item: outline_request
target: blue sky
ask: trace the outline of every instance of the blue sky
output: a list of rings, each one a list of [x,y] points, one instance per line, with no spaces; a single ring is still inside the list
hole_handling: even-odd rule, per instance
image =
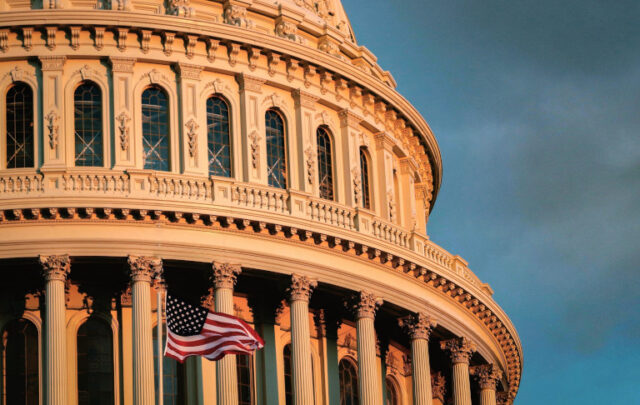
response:
[[[376,54],[383,69],[391,71],[398,83],[398,90],[422,113],[433,130],[440,145],[444,166],[442,187],[428,227],[433,241],[468,260],[475,273],[495,289],[495,298],[509,315],[519,332],[524,350],[524,373],[516,405],[543,404],[567,404],[640,403],[640,157],[640,1],[547,0],[527,1],[435,1],[343,0],[358,41]]]

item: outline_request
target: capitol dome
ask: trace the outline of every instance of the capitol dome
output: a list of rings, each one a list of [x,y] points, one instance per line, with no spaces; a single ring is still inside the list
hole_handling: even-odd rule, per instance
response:
[[[442,163],[436,138],[419,112],[396,91],[393,76],[378,65],[374,54],[358,43],[339,0],[0,0],[0,247],[1,404],[130,404],[281,405],[512,404],[518,390],[522,366],[522,348],[514,326],[492,297],[493,290],[470,270],[466,261],[430,241],[426,227],[441,183]],[[162,297],[167,289],[209,309],[235,315],[249,323],[263,338],[266,346],[251,356],[230,355],[215,363],[192,356],[183,364],[168,358],[159,363],[164,339]]]

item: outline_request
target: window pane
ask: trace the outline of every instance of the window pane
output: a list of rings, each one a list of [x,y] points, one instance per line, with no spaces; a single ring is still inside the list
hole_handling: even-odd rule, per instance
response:
[[[318,163],[319,189],[320,197],[330,200],[334,200],[333,178],[332,155],[330,136],[326,130],[322,127],[317,129],[317,147]]]
[[[218,176],[231,177],[230,139],[229,112],[227,103],[221,98],[217,96],[212,96],[207,101],[207,126],[208,148],[208,154],[209,174]]]
[[[35,405],[39,404],[38,337],[37,328],[31,322],[24,319],[19,319],[9,323],[5,329],[2,337],[5,344],[5,351],[4,355],[5,359],[6,370],[5,383],[6,381],[5,394],[7,404],[20,404]]]
[[[102,320],[94,318],[90,318],[78,329],[77,342],[78,395],[79,405],[110,405],[114,404],[113,346],[110,326]]]
[[[22,168],[34,166],[33,95],[31,88],[26,83],[16,83],[8,92],[6,98],[6,120],[7,168]]]
[[[186,404],[184,389],[185,384],[184,379],[185,370],[183,365],[174,359],[162,356],[163,378],[163,400],[164,405],[182,405]],[[158,349],[157,328],[153,327],[154,379],[156,386],[156,393],[158,390]],[[162,339],[162,345],[166,344],[166,331],[163,326]],[[156,403],[159,403],[159,398],[156,398]]]
[[[149,169],[167,171],[169,170],[169,130],[168,107],[168,99],[165,92],[161,89],[157,87],[150,87],[145,90],[142,95],[142,113],[144,161],[144,168]]]
[[[362,196],[362,204],[363,208],[370,209],[371,207],[370,196],[370,192],[369,177],[370,179],[369,170],[369,163],[368,158],[365,151],[361,147],[360,152],[361,180]]]
[[[103,142],[102,119],[101,91],[95,83],[89,82],[85,82],[78,87],[74,94],[75,156],[75,162],[76,166],[103,166]]]
[[[238,405],[252,405],[253,401],[252,400],[252,358],[248,355],[237,355],[236,357],[238,388],[239,400]]]
[[[357,375],[355,368],[349,360],[343,359],[339,362],[340,391],[341,401],[341,405],[359,405],[359,397]]]
[[[284,124],[283,120],[279,114],[272,110],[267,110],[265,118],[267,155],[268,184],[274,187],[283,188],[287,188],[286,177],[286,154],[285,145]]]

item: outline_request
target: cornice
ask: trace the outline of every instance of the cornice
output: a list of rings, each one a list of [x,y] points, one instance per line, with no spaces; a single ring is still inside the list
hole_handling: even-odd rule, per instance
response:
[[[516,392],[520,381],[522,352],[517,335],[508,319],[495,303],[482,300],[480,296],[471,293],[471,289],[452,278],[432,269],[425,268],[421,262],[412,260],[408,256],[395,254],[369,246],[360,242],[314,231],[270,222],[244,218],[239,216],[216,215],[205,213],[164,210],[146,210],[126,208],[66,207],[53,207],[49,208],[0,210],[0,232],[3,225],[39,223],[87,222],[98,223],[103,222],[152,223],[156,222],[200,229],[233,230],[242,232],[257,233],[265,237],[283,237],[293,242],[303,243],[307,245],[328,248],[337,254],[354,255],[358,257],[403,273],[424,283],[424,285],[448,297],[484,325],[500,346],[505,358],[510,389]]]

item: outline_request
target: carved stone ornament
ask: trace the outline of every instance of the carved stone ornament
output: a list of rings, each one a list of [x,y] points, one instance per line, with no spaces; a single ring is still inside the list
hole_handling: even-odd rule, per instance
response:
[[[207,58],[210,62],[214,62],[215,60],[216,55],[215,54],[220,44],[220,41],[212,38],[208,38],[206,39],[207,49]]]
[[[470,367],[470,374],[476,377],[480,386],[481,390],[495,390],[497,384],[502,377],[502,371],[493,364],[484,364]]]
[[[512,399],[513,399],[509,392],[503,392],[505,391],[501,392],[497,392],[496,395],[496,404],[499,405],[509,405],[512,403]]]
[[[179,63],[175,65],[175,66],[180,74],[180,79],[200,80],[200,75],[204,67],[199,65]]]
[[[94,40],[94,45],[97,50],[101,50],[103,48],[104,44],[104,39],[105,27],[95,27],[94,30],[95,39]]]
[[[216,289],[224,288],[232,290],[237,280],[237,275],[241,273],[242,269],[240,265],[238,264],[223,263],[214,261],[212,264],[213,273],[212,280]]]
[[[362,181],[361,174],[359,166],[356,165],[351,168],[351,173],[354,190],[354,198],[356,205],[360,204],[362,190],[361,189],[362,185]]]
[[[190,7],[190,0],[168,0],[168,6],[166,10],[168,15],[172,15],[189,18],[195,17],[195,9],[192,7]]]
[[[152,30],[142,30],[140,31],[141,39],[141,48],[143,53],[148,53],[150,49],[150,43],[152,34]]]
[[[169,80],[167,76],[155,69],[153,69],[146,74],[151,84],[157,84],[164,81],[165,82],[169,82]]]
[[[70,271],[70,259],[69,255],[54,255],[48,256],[40,255],[39,260],[42,267],[42,275],[45,280],[48,281],[54,280],[65,281]]]
[[[97,72],[88,65],[84,65],[78,72],[84,81],[85,80],[98,76]]]
[[[22,28],[23,40],[23,45],[25,49],[25,50],[30,51],[32,48],[33,28],[34,27],[24,27]]]
[[[309,145],[305,151],[306,165],[307,178],[308,184],[312,185],[315,174],[316,160],[316,152],[312,145]]]
[[[135,58],[111,57],[109,58],[112,68],[112,72],[117,73],[133,73],[133,69],[136,62]]]
[[[336,43],[325,37],[326,38],[321,38],[318,43],[318,48],[319,50],[328,54],[336,57],[341,58],[339,46]]]
[[[375,319],[375,314],[379,306],[383,304],[383,300],[382,299],[367,291],[361,291],[355,294],[352,298],[352,302],[350,306],[355,315],[356,319],[367,318]]]
[[[62,71],[67,57],[61,56],[40,56],[39,59],[41,63],[41,71]]]
[[[443,341],[440,342],[441,349],[449,352],[452,360],[453,364],[460,363],[464,363],[468,364],[471,356],[476,350],[476,345],[468,339],[464,337],[456,338]]]
[[[71,28],[70,26],[71,47],[74,51],[78,49],[80,45],[79,43],[79,39],[81,30],[82,27],[78,26],[72,26]]]
[[[247,18],[247,11],[246,7],[231,4],[227,1],[224,6],[224,21],[226,24],[233,25],[245,28],[253,28],[254,25],[252,21]]]
[[[127,28],[118,28],[117,31],[117,47],[119,51],[124,52],[126,49],[126,43],[128,35],[129,29]]]
[[[257,131],[254,130],[249,136],[249,138],[251,141],[251,146],[250,144],[251,150],[252,164],[253,168],[257,168],[259,164],[260,147],[259,143],[262,138],[260,136]]]
[[[293,274],[291,278],[291,284],[287,291],[290,295],[290,301],[304,301],[308,302],[312,293],[313,288],[317,287],[317,281],[301,275]]]
[[[231,93],[231,90],[229,86],[219,78],[216,78],[216,79],[207,83],[203,88],[204,91],[208,91],[211,89],[214,94],[221,94],[226,91]]]
[[[9,30],[7,29],[2,29],[4,30],[0,30],[0,51],[5,52],[7,52],[8,48],[9,48],[8,41]]]
[[[199,126],[195,120],[192,118],[184,124],[187,129],[188,148],[190,157],[194,157],[197,153],[197,130]]]
[[[302,44],[304,44],[305,41],[303,37],[297,34],[297,25],[291,21],[287,21],[281,18],[276,19],[275,34],[280,37]]]
[[[227,49],[228,53],[228,61],[230,66],[235,66],[237,62],[237,58],[239,54],[241,49],[241,45],[237,43],[231,42],[226,42]]]
[[[56,27],[46,27],[46,45],[49,50],[53,51],[56,47],[56,35],[58,28]]]
[[[437,326],[437,322],[427,315],[423,313],[416,313],[405,318],[399,319],[399,326],[405,329],[411,339],[414,340],[423,339],[428,341],[432,330]]]
[[[58,122],[59,116],[55,110],[51,110],[45,117],[47,131],[48,131],[49,143],[50,149],[56,149],[58,144],[59,128]]]
[[[12,82],[22,81],[25,79],[23,79],[26,73],[21,67],[17,66],[16,66],[12,69],[6,74],[11,78]]]
[[[126,111],[122,111],[116,118],[118,125],[119,137],[121,149],[123,151],[127,151],[129,147],[130,137],[129,138],[130,131],[129,122],[132,120]]]
[[[432,396],[438,399],[443,403],[444,403],[446,391],[446,380],[444,376],[441,372],[436,372],[438,373],[431,374]]]
[[[130,276],[133,283],[141,281],[150,283],[156,276],[160,276],[162,272],[162,260],[156,257],[136,256],[130,256],[128,258],[128,263],[130,267]]]
[[[169,32],[163,32],[164,42],[164,51],[165,55],[169,56],[173,53],[172,52],[173,43],[175,39],[175,33]]]

